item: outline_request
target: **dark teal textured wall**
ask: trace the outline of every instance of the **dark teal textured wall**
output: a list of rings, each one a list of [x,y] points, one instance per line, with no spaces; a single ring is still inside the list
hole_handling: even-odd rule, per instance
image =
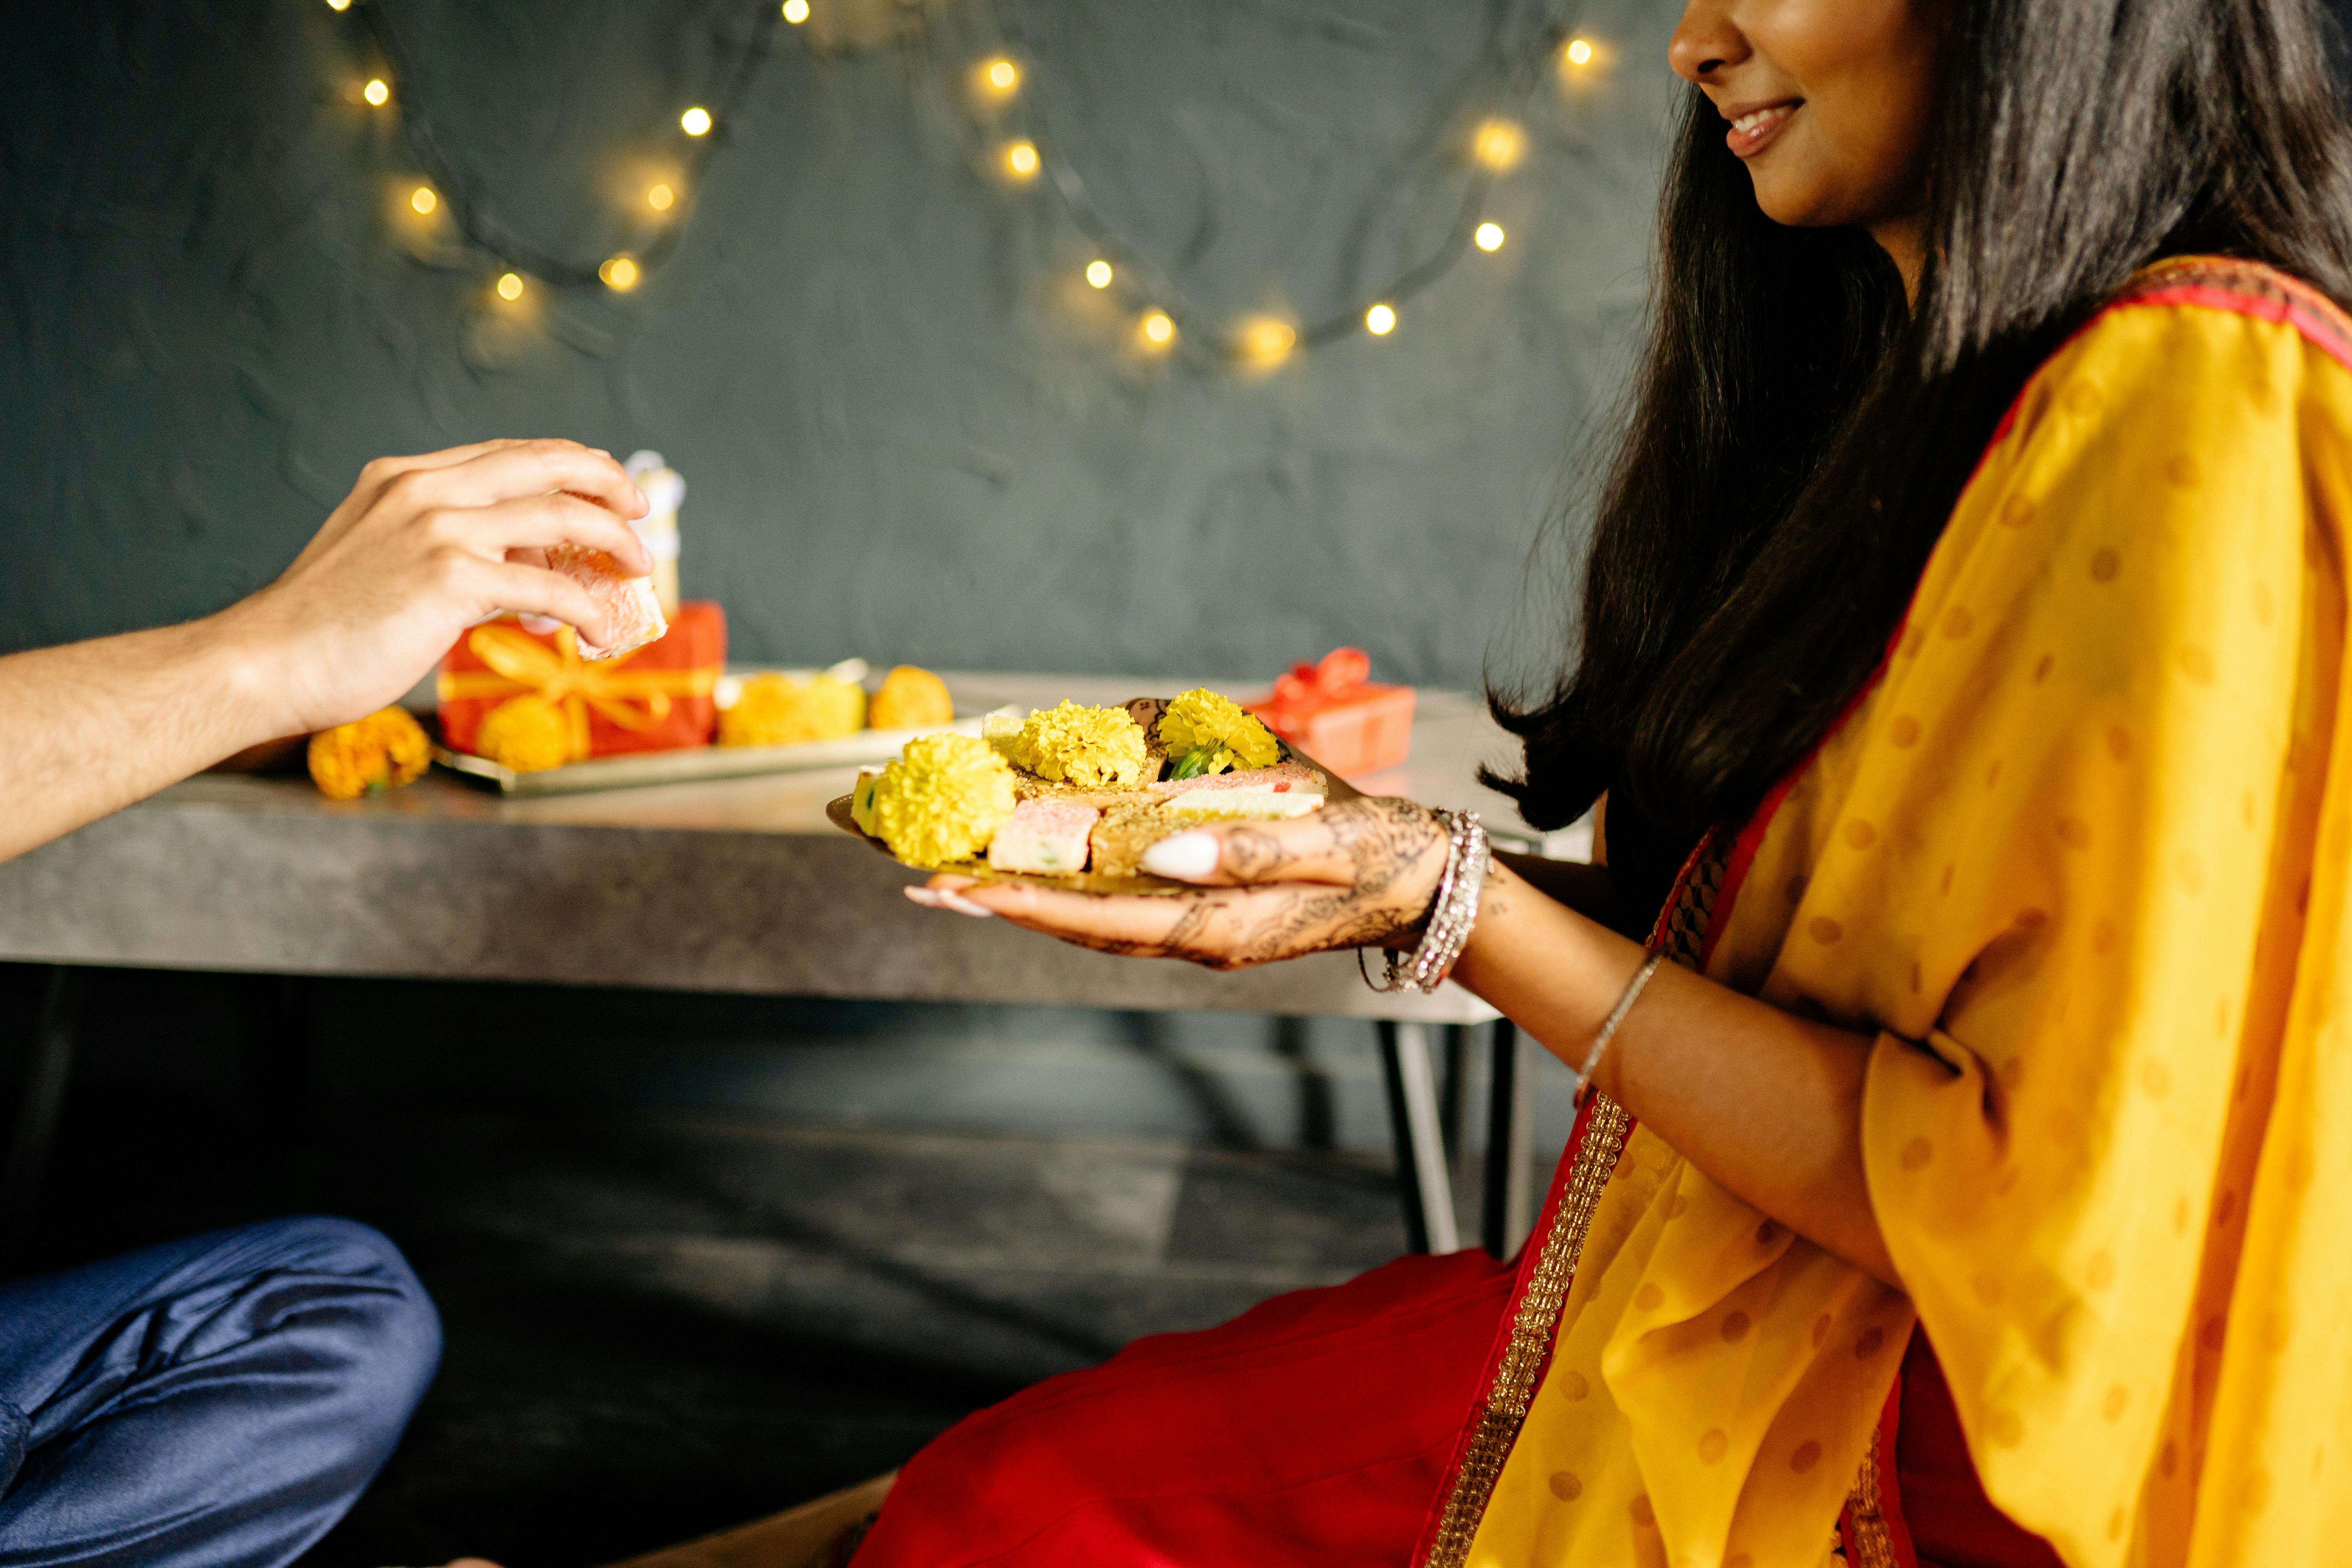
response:
[[[318,0],[87,0],[14,22],[0,136],[0,646],[25,647],[204,612],[268,579],[372,456],[502,434],[560,433],[617,450],[658,447],[688,475],[686,589],[726,602],[741,658],[1259,674],[1349,640],[1396,678],[1470,682],[1523,596],[1528,544],[1560,489],[1569,446],[1613,396],[1640,306],[1675,5],[1654,0],[855,0],[896,36],[826,51],[814,31],[784,26],[711,160],[675,258],[631,296],[532,289],[515,310],[491,299],[496,263],[436,238],[399,205],[420,164],[395,118],[349,96],[377,64],[362,25]],[[684,148],[677,110],[717,96],[758,7],[620,0],[379,0],[414,56],[399,91],[455,163],[481,210],[543,251],[588,260],[650,239],[629,199]],[[1349,304],[1439,239],[1463,194],[1462,136],[1493,86],[1487,56],[1532,37],[1549,18],[1601,40],[1603,61],[1576,90],[1547,70],[1516,106],[1530,151],[1487,203],[1511,237],[1498,255],[1473,254],[1406,309],[1391,339],[1342,341],[1259,378],[1186,357],[1151,363],[1126,346],[1127,314],[1075,280],[1093,248],[1044,184],[1014,190],[993,175],[964,73],[1013,28],[1031,107],[1105,213],[1213,320],[1271,310],[1310,320]]]

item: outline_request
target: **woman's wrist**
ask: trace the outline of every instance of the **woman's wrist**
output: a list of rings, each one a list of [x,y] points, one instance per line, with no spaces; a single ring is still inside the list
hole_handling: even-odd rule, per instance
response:
[[[1489,877],[1478,920],[1454,973],[1454,980],[1523,1025],[1540,1017],[1545,1026],[1531,1032],[1571,1069],[1580,1069],[1612,1011],[1646,956],[1640,946],[1543,893],[1499,861]],[[1594,1088],[1614,1098],[1623,1040],[1618,1039],[1597,1063]]]
[[[1487,837],[1475,813],[1431,809],[1399,801],[1391,804],[1410,821],[1402,855],[1385,869],[1359,861],[1355,868],[1358,890],[1374,900],[1366,913],[1386,905],[1387,916],[1370,924],[1353,945],[1387,948],[1384,981],[1364,976],[1376,990],[1428,993],[1438,988],[1453,970],[1475,926],[1482,891],[1491,863]]]

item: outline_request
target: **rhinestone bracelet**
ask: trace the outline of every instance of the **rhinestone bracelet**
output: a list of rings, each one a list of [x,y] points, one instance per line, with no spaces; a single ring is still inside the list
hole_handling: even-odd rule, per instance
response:
[[[1364,968],[1362,949],[1358,950],[1360,970],[1369,986],[1377,992],[1434,993],[1461,956],[1475,926],[1483,886],[1491,863],[1488,838],[1475,813],[1438,810],[1433,814],[1448,834],[1447,856],[1423,938],[1410,955],[1402,959],[1392,952],[1386,955],[1383,980],[1376,982]]]

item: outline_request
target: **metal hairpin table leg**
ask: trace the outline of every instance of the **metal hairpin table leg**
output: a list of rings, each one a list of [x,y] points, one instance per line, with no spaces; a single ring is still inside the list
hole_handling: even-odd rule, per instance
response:
[[[1443,1139],[1426,1025],[1382,1021],[1379,1027],[1409,1251],[1447,1253],[1460,1246]]]
[[[1508,1258],[1531,1230],[1534,1218],[1530,1173],[1535,1084],[1533,1045],[1508,1019],[1498,1019],[1493,1026],[1488,1138],[1486,1145],[1482,1232],[1483,1246],[1496,1258]]]

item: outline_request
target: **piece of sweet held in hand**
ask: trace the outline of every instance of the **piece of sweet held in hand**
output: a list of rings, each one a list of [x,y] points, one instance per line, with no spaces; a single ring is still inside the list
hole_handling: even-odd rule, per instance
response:
[[[663,637],[669,629],[651,579],[628,574],[612,556],[600,550],[566,542],[548,547],[548,566],[579,584],[609,615],[613,640],[604,647],[591,647],[583,637],[579,644],[580,658],[591,661],[609,660],[628,654]]]
[[[330,799],[349,800],[409,784],[425,773],[430,761],[431,742],[415,718],[399,707],[380,710],[363,719],[312,734],[307,745],[308,770],[320,791]]]

